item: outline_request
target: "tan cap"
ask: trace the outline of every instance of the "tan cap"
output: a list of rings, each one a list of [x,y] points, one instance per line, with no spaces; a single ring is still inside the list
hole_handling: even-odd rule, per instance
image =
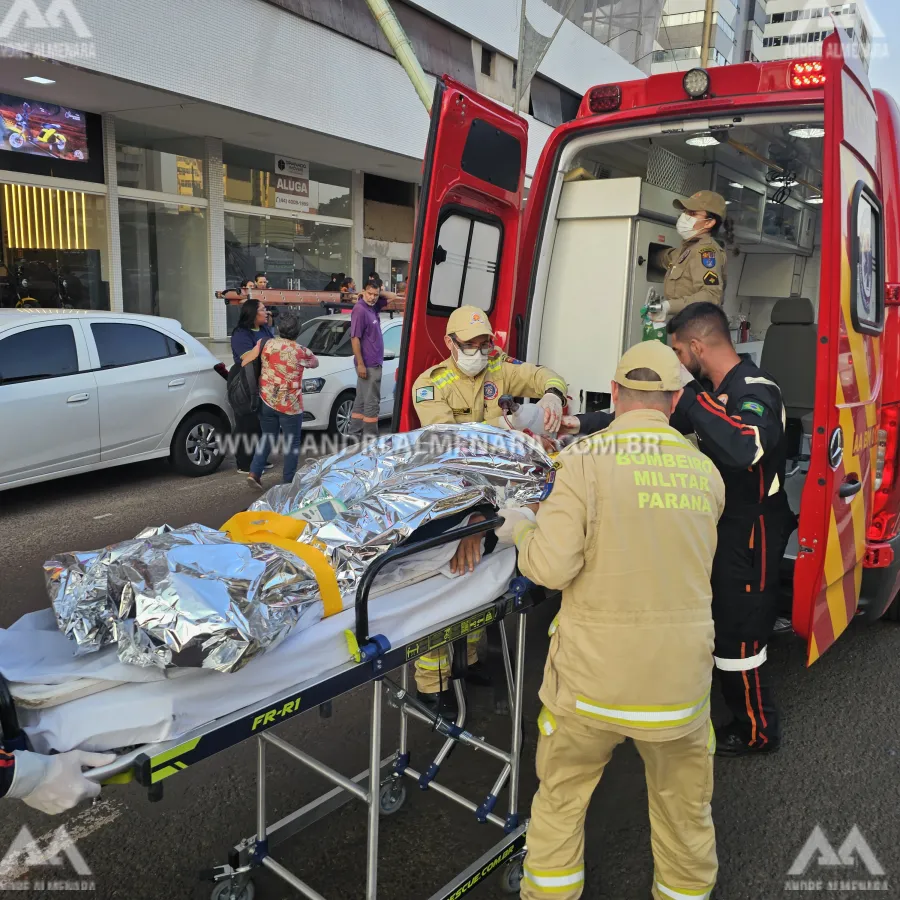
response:
[[[724,196],[712,191],[699,191],[685,201],[677,199],[673,202],[673,206],[679,210],[689,212],[703,211],[717,215],[724,220],[726,216],[726,202]]]
[[[493,329],[485,312],[473,306],[462,306],[455,310],[448,319],[446,331],[448,335],[455,334],[459,341],[468,341],[480,336],[493,335]]]
[[[614,378],[615,382],[624,387],[640,391],[679,391],[682,387],[681,366],[678,358],[673,349],[655,339],[638,343],[627,350],[620,360]],[[626,377],[628,373],[637,369],[648,369],[660,376],[658,381],[635,381]]]

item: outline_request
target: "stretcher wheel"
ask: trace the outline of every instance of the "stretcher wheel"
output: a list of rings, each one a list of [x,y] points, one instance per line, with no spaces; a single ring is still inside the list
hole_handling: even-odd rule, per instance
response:
[[[255,896],[255,884],[248,878],[242,886],[235,884],[232,891],[232,884],[230,880],[225,880],[217,884],[211,895],[211,900],[254,900]]]
[[[380,785],[379,798],[379,805],[381,813],[386,816],[391,815],[400,810],[406,801],[407,793],[405,784],[397,778],[391,778]]]
[[[520,892],[520,888],[524,875],[522,859],[515,859],[504,867],[502,874],[501,889],[504,893],[517,896]]]

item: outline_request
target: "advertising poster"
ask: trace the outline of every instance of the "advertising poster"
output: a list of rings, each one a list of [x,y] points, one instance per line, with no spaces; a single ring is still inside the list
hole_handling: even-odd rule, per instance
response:
[[[88,162],[88,148],[86,114],[78,110],[4,94],[0,94],[0,150],[54,158],[74,162]]]
[[[275,157],[275,208],[301,212],[310,212],[311,208],[310,195],[309,162],[283,157]]]

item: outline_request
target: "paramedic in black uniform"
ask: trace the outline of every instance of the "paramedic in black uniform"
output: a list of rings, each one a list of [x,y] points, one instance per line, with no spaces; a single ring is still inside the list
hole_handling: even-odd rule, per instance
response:
[[[780,718],[762,669],[778,611],[779,571],[783,553],[797,520],[789,506],[784,489],[786,462],[785,412],[779,386],[752,362],[741,359],[732,345],[726,315],[717,304],[702,302],[688,305],[667,324],[671,345],[694,380],[689,383],[670,423],[684,434],[696,433],[700,447],[715,463],[725,481],[726,505],[718,526],[718,543],[712,570],[713,614],[716,628],[715,661],[723,694],[734,720],[716,732],[718,756],[737,756],[778,751],[782,735]],[[564,418],[564,425],[588,434],[606,427],[612,417],[608,412]]]

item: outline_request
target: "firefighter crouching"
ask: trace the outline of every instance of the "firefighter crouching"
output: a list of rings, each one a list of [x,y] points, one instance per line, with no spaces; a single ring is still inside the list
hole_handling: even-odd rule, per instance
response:
[[[720,194],[710,191],[700,191],[685,201],[675,200],[673,205],[681,212],[676,227],[683,242],[680,247],[657,251],[651,259],[656,268],[665,268],[667,272],[663,289],[664,299],[661,310],[650,318],[655,321],[664,322],[667,316],[675,315],[691,303],[704,302],[722,304],[726,277],[727,255],[716,239],[726,216],[726,201]]]
[[[498,538],[515,540],[521,573],[541,585],[562,591],[561,611],[554,625],[541,691],[537,772],[541,784],[533,802],[521,895],[526,900],[577,900],[584,887],[584,822],[591,795],[617,745],[632,737],[644,761],[649,798],[656,900],[695,900],[708,898],[718,875],[714,828],[711,816],[714,742],[709,706],[714,644],[710,578],[716,543],[716,525],[724,505],[724,485],[712,462],[669,426],[668,420],[683,392],[679,361],[672,349],[655,340],[632,347],[620,360],[611,389],[618,415],[607,431],[580,440],[561,453],[554,489],[535,514],[526,509],[503,510]]]
[[[538,406],[543,410],[545,431],[556,433],[566,401],[567,384],[561,377],[548,368],[518,361],[495,348],[491,323],[484,311],[472,306],[462,306],[448,317],[445,341],[450,356],[420,375],[413,387],[414,408],[423,427],[434,424],[485,423],[506,428],[499,400],[505,394],[539,400]],[[416,680],[420,700],[449,715],[455,712],[455,698],[448,688],[450,671],[449,653],[443,648],[419,658],[416,663]],[[472,571],[481,558],[481,535],[461,541],[451,565],[452,572]],[[468,635],[469,681],[482,685],[487,679],[478,672],[477,647],[484,632],[479,631]]]
[[[717,732],[718,755],[735,756],[779,750],[783,732],[771,689],[761,672],[779,609],[780,566],[787,542],[797,523],[784,490],[787,450],[785,429],[786,415],[779,386],[751,361],[741,359],[732,345],[727,318],[721,308],[705,302],[689,306],[667,324],[672,346],[691,375],[707,384],[689,383],[672,423],[684,433],[695,432],[701,449],[713,461],[725,480],[726,506],[718,527],[718,547],[712,572],[713,612],[716,625],[715,662],[725,700],[735,719]]]

